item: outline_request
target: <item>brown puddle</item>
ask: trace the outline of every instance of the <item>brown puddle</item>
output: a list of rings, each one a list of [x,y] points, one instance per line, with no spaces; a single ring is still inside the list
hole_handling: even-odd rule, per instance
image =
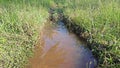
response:
[[[69,31],[65,28],[63,23],[59,22],[59,24],[58,25],[54,25],[52,24],[46,23],[46,25],[43,29],[43,30],[40,35],[41,36],[41,40],[39,40],[39,42],[37,46],[36,45],[34,55],[31,59],[30,57],[29,63],[26,68],[94,68],[94,62],[95,60],[93,56],[92,55],[91,51],[87,48],[85,48],[85,44],[80,41],[73,33],[67,32]]]

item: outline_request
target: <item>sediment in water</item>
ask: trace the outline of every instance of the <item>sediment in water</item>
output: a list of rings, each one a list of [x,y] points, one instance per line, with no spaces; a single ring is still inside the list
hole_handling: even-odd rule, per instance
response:
[[[64,25],[63,22],[59,22],[56,24],[50,23],[46,23],[44,27],[40,33],[40,37],[41,39],[39,41],[38,46],[37,44],[34,52],[34,58],[33,56],[30,60],[30,64],[26,67],[29,68],[58,68],[84,68],[88,67],[91,68],[95,68],[96,64],[96,61],[91,52],[87,47],[86,49],[86,43],[84,43],[84,41],[78,39],[78,37],[73,33],[68,31]]]

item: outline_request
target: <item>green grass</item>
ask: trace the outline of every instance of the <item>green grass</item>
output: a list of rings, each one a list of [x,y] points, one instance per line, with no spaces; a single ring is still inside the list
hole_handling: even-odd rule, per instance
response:
[[[84,34],[88,34],[88,37],[86,37],[90,43],[94,42],[102,45],[98,45],[92,46],[92,51],[94,55],[96,54],[99,58],[99,62],[98,66],[101,68],[119,68],[120,66],[120,37],[119,39],[120,33],[120,0],[0,0],[0,68],[3,64],[5,68],[23,68],[26,63],[27,63],[27,59],[33,55],[33,49],[35,44],[37,40],[38,35],[40,28],[42,28],[43,23],[46,22],[48,16],[48,12],[49,7],[53,7],[55,9],[60,9],[63,11],[64,15],[69,17],[69,20],[72,20],[74,23],[75,24],[86,30],[83,32],[83,36],[84,38]],[[100,46],[104,46],[106,48],[104,48]],[[56,10],[56,12],[58,11],[60,10]]]
[[[31,1],[25,2],[21,0],[18,3],[18,0],[0,0],[0,68],[2,67],[7,68],[24,68],[24,66],[27,62],[29,57],[31,57],[33,55],[33,51],[34,45],[35,45],[39,35],[39,31],[41,27],[42,28],[43,23],[46,22],[46,21],[48,17],[47,9],[46,9],[41,6],[37,6],[34,4],[31,3],[35,3],[37,2]]]

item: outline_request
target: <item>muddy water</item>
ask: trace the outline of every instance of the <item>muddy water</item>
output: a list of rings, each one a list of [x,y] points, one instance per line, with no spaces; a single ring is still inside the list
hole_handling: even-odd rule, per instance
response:
[[[72,33],[71,33],[67,30],[62,22],[58,22],[60,23],[56,25],[54,24],[47,23],[40,34],[40,38],[41,38],[35,48],[34,55],[31,59],[30,57],[29,63],[26,68],[94,68],[94,64],[95,64],[94,62],[95,60],[93,56],[92,55],[92,54],[89,49],[85,47],[87,45],[82,41],[81,41]]]

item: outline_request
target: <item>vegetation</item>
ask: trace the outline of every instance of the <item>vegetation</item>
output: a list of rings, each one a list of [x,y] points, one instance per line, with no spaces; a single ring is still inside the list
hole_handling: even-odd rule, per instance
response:
[[[25,2],[25,0],[20,0],[18,3],[18,0],[0,0],[0,68],[23,68],[27,61],[29,57],[31,57],[33,54],[33,49],[38,37],[40,28],[42,27],[43,23],[47,20],[48,14],[46,10],[46,9],[41,6],[37,6],[33,4],[32,5],[32,1],[29,1]],[[38,2],[33,2],[36,3]]]
[[[28,57],[32,56],[32,52],[38,36],[39,30],[47,19],[48,15],[48,9],[51,7],[57,11],[55,12],[59,12],[59,8],[62,12],[63,11],[65,17],[66,17],[71,21],[75,24],[82,28],[84,28],[84,32],[83,30],[82,35],[85,38],[87,38],[87,41],[92,44],[93,43],[97,43],[96,45],[92,46],[92,51],[95,56],[97,55],[98,59],[98,63],[99,67],[103,68],[119,68],[120,66],[120,37],[119,39],[120,33],[120,0],[0,0],[0,67],[11,68],[23,68],[25,63],[27,62]]]

